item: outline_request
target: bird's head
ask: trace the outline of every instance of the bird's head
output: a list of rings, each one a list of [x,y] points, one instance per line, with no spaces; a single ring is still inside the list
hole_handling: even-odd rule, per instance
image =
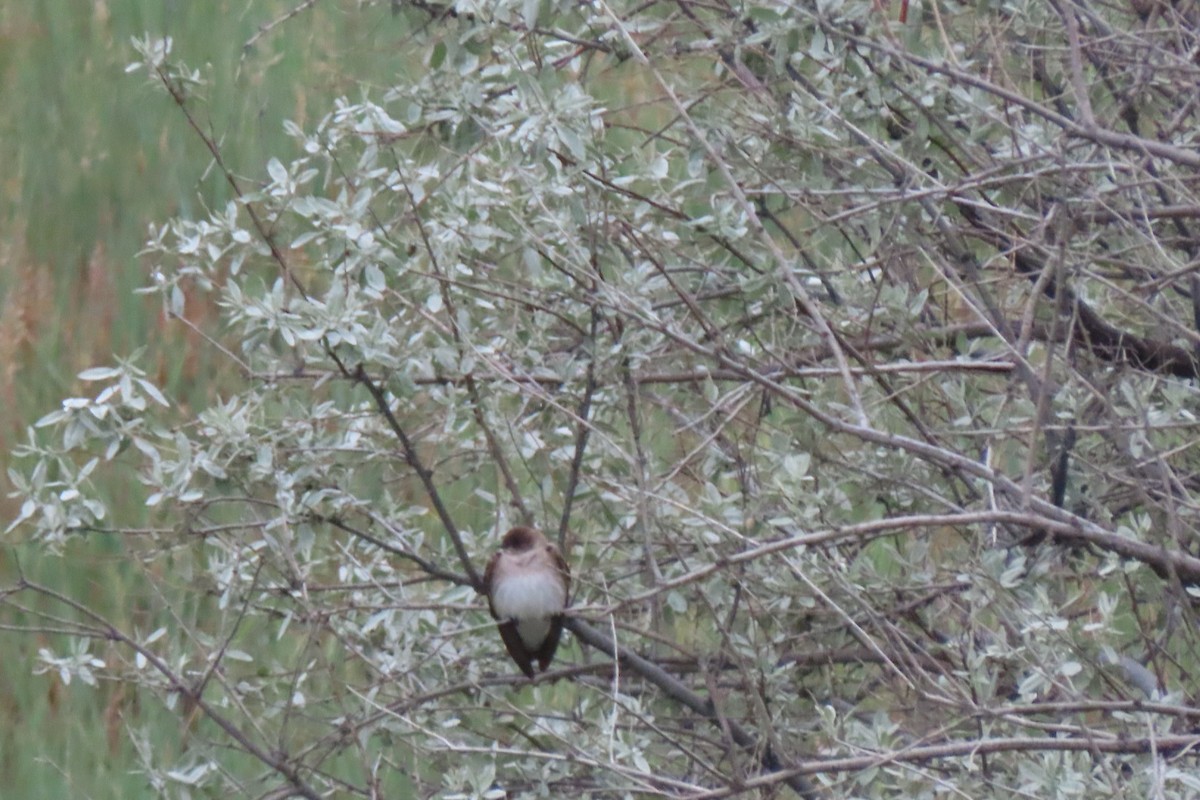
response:
[[[536,530],[523,526],[518,526],[510,529],[503,537],[501,543],[501,548],[506,551],[513,552],[524,552],[534,548],[545,541],[544,536]]]

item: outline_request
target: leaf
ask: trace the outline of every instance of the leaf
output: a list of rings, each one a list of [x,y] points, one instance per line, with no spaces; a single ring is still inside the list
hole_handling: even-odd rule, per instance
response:
[[[80,372],[77,376],[80,380],[89,381],[109,380],[120,375],[120,370],[113,367],[93,367]]]
[[[436,42],[431,50],[428,62],[428,65],[431,70],[436,70],[440,68],[445,60],[447,49],[445,43],[440,40]]]
[[[170,405],[167,399],[153,383],[145,379],[138,378],[137,381],[142,390],[152,398],[157,403],[162,406],[167,407]]]
[[[541,0],[523,0],[522,13],[524,24],[527,31],[533,31],[537,26]]]
[[[272,180],[275,184],[284,185],[289,182],[289,175],[287,169],[278,159],[273,157],[269,161],[267,165],[267,171]]]

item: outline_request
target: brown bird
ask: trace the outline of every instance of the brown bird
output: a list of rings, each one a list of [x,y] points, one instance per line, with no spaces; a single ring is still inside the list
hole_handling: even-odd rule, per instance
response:
[[[529,527],[518,526],[509,530],[502,539],[500,548],[488,562],[483,580],[491,614],[496,620],[503,641],[511,657],[529,678],[535,678],[534,660],[538,661],[538,668],[544,672],[554,657],[563,627],[563,615],[569,598],[570,571],[558,548],[547,540],[543,534]]]

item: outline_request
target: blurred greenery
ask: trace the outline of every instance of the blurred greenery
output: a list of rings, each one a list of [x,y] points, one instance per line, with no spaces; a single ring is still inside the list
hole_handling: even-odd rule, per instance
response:
[[[286,159],[296,149],[281,127],[284,119],[310,126],[339,95],[355,95],[359,81],[400,69],[404,18],[393,16],[387,3],[245,1],[192,3],[175,0],[46,0],[36,3],[0,3],[0,323],[0,400],[7,412],[0,433],[4,462],[29,425],[77,389],[74,376],[85,366],[105,363],[149,345],[140,362],[185,402],[200,404],[221,379],[204,351],[176,325],[164,327],[159,307],[134,294],[154,266],[138,258],[149,224],[161,224],[174,215],[195,216],[228,200],[228,187],[211,166],[210,156],[170,99],[148,85],[144,71],[126,74],[126,65],[137,60],[129,40],[147,33],[173,37],[175,57],[202,71],[206,98],[193,109],[222,145],[225,161],[248,181],[259,178],[270,155]],[[38,648],[56,641],[50,621],[41,620],[48,633],[40,637],[0,632],[9,656],[0,662],[0,771],[6,777],[2,796],[27,798],[127,798],[149,794],[125,726],[160,728],[154,748],[184,748],[190,732],[174,712],[136,705],[126,690],[83,691],[51,674],[35,675]],[[138,619],[139,598],[148,586],[130,549],[116,539],[96,538],[73,546],[61,557],[44,556],[10,539],[0,554],[0,577],[8,584],[19,574],[89,599],[96,609],[147,631],[157,621]],[[110,487],[134,512],[142,502],[135,486]],[[7,616],[0,623],[9,627],[37,620]],[[6,521],[15,510],[7,497],[0,499]],[[188,307],[188,315],[204,316],[207,309]],[[103,642],[91,650],[103,658]]]

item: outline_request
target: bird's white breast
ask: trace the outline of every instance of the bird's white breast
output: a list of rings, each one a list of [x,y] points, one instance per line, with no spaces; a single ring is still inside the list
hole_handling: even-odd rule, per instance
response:
[[[493,591],[492,602],[496,614],[502,619],[516,620],[518,632],[526,646],[535,649],[541,645],[550,629],[550,617],[563,611],[566,603],[565,589],[557,575],[543,571],[515,571],[498,582]]]

